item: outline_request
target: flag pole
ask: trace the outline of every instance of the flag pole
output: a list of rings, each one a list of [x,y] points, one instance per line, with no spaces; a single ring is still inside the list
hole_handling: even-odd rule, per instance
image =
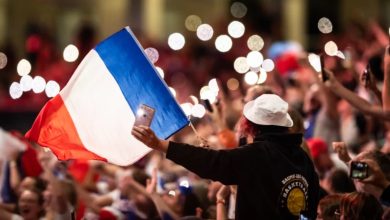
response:
[[[197,138],[200,142],[202,147],[204,147],[208,148],[209,146],[207,142],[208,141],[203,138],[203,136],[202,138],[199,134],[189,118],[190,123],[189,124],[195,134]]]
[[[189,124],[196,136],[200,136],[199,135],[196,129],[190,120],[190,124]]]

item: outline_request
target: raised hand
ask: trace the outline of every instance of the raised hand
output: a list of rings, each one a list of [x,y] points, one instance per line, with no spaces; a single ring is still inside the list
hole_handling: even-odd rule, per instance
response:
[[[155,150],[166,152],[168,147],[168,141],[162,140],[160,140],[150,128],[143,125],[139,125],[141,126],[134,126],[131,133],[135,138],[143,143],[147,146]]]
[[[220,189],[218,191],[216,195],[216,199],[219,200],[225,200],[230,194],[230,187],[225,185],[222,185]]]
[[[348,153],[346,144],[344,143],[346,142],[332,142],[333,150],[337,153],[340,160],[348,164],[351,160],[351,158]]]
[[[390,185],[390,181],[387,180],[384,174],[379,166],[374,160],[368,159],[362,159],[364,160],[360,160],[360,162],[364,162],[368,164],[369,170],[369,174],[367,178],[360,180],[361,182],[371,184],[376,186],[382,189],[384,189],[388,186]]]

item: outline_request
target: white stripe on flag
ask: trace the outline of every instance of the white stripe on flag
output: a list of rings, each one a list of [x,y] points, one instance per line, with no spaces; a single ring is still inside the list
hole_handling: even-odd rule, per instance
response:
[[[63,100],[76,128],[80,138],[86,149],[100,156],[105,158],[110,162],[119,165],[127,165],[136,161],[143,157],[150,150],[131,135],[131,130],[135,119],[134,115],[126,101],[117,83],[95,50],[91,50],[84,59],[75,72],[68,84],[60,93]]]

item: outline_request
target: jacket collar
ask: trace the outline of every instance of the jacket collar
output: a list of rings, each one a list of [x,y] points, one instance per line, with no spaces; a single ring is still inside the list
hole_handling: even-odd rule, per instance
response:
[[[255,137],[254,141],[267,141],[275,143],[279,145],[286,146],[300,146],[302,142],[303,133],[268,133],[266,134],[261,134]]]

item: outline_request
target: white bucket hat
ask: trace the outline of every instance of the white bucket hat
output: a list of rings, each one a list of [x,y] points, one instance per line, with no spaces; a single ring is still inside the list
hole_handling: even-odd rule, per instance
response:
[[[254,100],[249,102],[245,104],[243,111],[243,115],[250,121],[256,124],[261,125],[272,125],[286,127],[293,127],[293,122],[288,112],[288,103],[283,100],[278,96],[273,94],[263,94]]]

